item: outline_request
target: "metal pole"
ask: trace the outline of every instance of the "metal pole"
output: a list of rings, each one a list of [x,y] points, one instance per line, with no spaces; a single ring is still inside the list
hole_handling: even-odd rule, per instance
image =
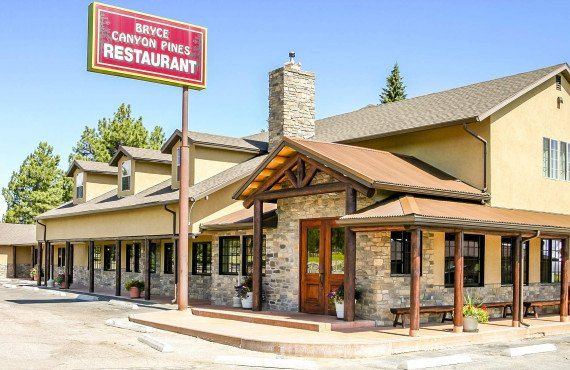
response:
[[[188,87],[184,85],[182,97],[182,135],[181,152],[179,198],[179,238],[177,258],[178,260],[178,285],[177,294],[178,310],[186,310],[188,307],[188,221],[189,199],[188,195],[189,177],[189,159],[188,136]]]

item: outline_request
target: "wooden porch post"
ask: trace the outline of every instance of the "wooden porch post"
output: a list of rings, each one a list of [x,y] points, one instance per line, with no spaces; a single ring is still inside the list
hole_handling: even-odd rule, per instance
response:
[[[67,289],[69,289],[70,281],[70,274],[69,270],[70,264],[70,258],[71,242],[67,241],[66,240],[65,247],[65,258],[64,262],[65,266],[64,271],[64,277]]]
[[[569,293],[570,265],[570,237],[563,240],[562,252],[561,269],[561,280],[560,303],[560,322],[569,322],[568,317]]]
[[[17,277],[17,263],[16,252],[17,248],[14,244],[12,247],[12,258],[13,272],[12,277],[15,278]]]
[[[410,295],[410,321],[409,336],[419,336],[420,318],[420,272],[421,264],[420,247],[421,229],[418,228],[411,231],[411,272]]]
[[[45,246],[46,244],[45,259],[46,259],[45,264],[46,270],[45,275],[46,273],[46,285],[47,287],[47,283],[51,278],[52,280],[51,271],[51,262],[52,258],[51,247],[50,243],[46,241]]]
[[[253,311],[262,311],[262,250],[263,230],[262,225],[263,203],[260,199],[255,199],[254,202],[253,235],[253,269],[252,273],[253,285]]]
[[[41,284],[41,280],[42,260],[42,243],[38,242],[37,257],[37,261],[36,266],[37,264],[37,270],[36,281],[38,286],[42,285]]]
[[[116,240],[115,249],[115,258],[116,262],[115,269],[116,274],[115,279],[115,296],[121,296],[121,242],[120,240]]]
[[[50,261],[49,244],[46,242],[44,242],[45,249],[44,264],[44,283],[43,285],[47,287],[50,274]]]
[[[145,253],[144,262],[144,272],[145,294],[145,300],[150,300],[151,296],[150,292],[151,288],[151,269],[150,248],[150,243],[148,239],[144,239],[144,249]]]
[[[455,232],[454,265],[455,263],[454,282],[454,313],[453,317],[454,329],[453,327],[454,332],[463,332],[463,310],[464,296],[463,292],[464,282],[464,266],[463,249],[464,233],[463,231]]]
[[[345,269],[344,274],[344,321],[354,321],[355,317],[355,296],[356,264],[356,234],[349,227],[345,227],[345,248],[344,265]],[[345,214],[351,214],[356,212],[357,202],[356,190],[351,187],[347,187],[345,201]]]
[[[88,255],[89,277],[89,292],[93,293],[94,291],[94,262],[95,246],[95,242],[92,240],[89,241],[88,250]]]
[[[520,289],[521,273],[522,245],[522,237],[518,235],[515,239],[515,242],[513,254],[514,263],[513,270],[513,295],[512,318],[512,327],[519,327],[521,314],[520,309]]]
[[[49,249],[48,250],[51,257],[50,258],[50,275],[53,281],[54,279],[55,281],[54,273],[55,275],[55,271],[54,266],[55,268],[54,259],[55,261],[54,253],[55,249],[53,244],[50,242],[48,242]]]

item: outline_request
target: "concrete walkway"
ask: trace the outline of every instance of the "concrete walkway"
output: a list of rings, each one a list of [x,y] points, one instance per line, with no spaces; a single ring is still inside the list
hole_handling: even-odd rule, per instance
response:
[[[486,324],[480,324],[478,333],[453,333],[451,324],[441,324],[425,325],[421,328],[419,337],[408,337],[408,329],[387,327],[367,328],[352,328],[321,332],[216,318],[196,316],[189,312],[163,311],[130,315],[129,319],[134,322],[164,330],[192,336],[211,341],[250,350],[304,357],[367,358],[414,351],[444,349],[462,345],[488,343],[528,338],[541,338],[547,336],[570,333],[570,323],[559,323],[559,316],[547,316],[537,319],[526,319],[530,327],[512,328],[510,319],[498,319]]]

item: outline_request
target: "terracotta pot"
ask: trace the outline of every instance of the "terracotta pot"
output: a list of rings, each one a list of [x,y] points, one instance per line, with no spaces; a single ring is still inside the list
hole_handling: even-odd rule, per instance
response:
[[[140,298],[140,289],[137,287],[131,287],[129,290],[130,298]]]
[[[60,284],[60,288],[63,289],[68,289],[67,283],[64,281]]]

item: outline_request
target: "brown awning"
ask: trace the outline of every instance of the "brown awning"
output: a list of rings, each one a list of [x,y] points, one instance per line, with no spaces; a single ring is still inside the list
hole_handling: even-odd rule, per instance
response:
[[[289,159],[298,153],[306,156],[370,188],[409,193],[434,195],[464,199],[485,199],[489,197],[486,193],[461,181],[442,171],[421,161],[414,157],[361,147],[293,138],[286,137],[281,143],[256,170],[248,180],[234,195],[234,199],[244,199],[253,194],[259,186]]]
[[[570,215],[493,207],[480,204],[462,201],[438,199],[406,195],[396,198],[388,199],[358,212],[341,217],[339,223],[347,226],[416,225],[485,230],[507,230],[519,232],[527,231],[540,231],[545,233],[570,235]]]

